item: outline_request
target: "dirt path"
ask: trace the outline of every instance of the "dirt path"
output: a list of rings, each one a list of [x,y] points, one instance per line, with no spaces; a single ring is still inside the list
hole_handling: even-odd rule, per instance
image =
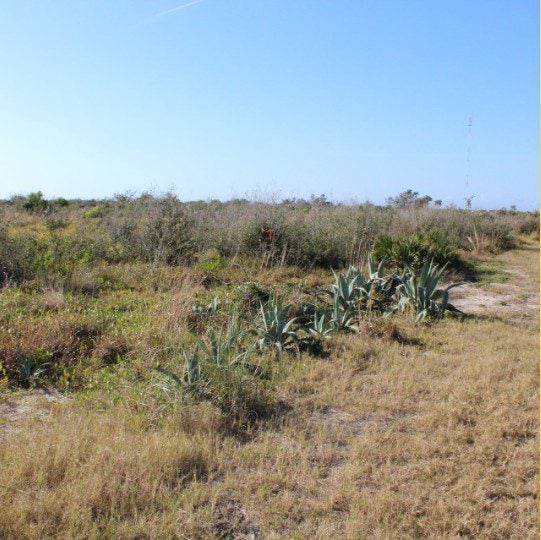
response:
[[[451,291],[451,301],[457,308],[466,313],[476,313],[521,314],[528,317],[539,315],[539,243],[526,242],[519,248],[505,253],[496,259],[485,261],[484,265],[499,272],[499,276],[508,277],[504,282],[497,282],[469,283]]]

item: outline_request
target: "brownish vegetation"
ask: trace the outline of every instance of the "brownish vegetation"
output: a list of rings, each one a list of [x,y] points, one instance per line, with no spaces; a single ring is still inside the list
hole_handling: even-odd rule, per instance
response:
[[[37,212],[17,207],[17,201],[3,206],[5,283],[0,293],[0,536],[11,538],[416,538],[435,537],[536,538],[538,534],[539,452],[539,335],[538,298],[539,255],[535,228],[524,229],[532,216],[519,213],[472,213],[419,206],[407,208],[337,207],[319,202],[265,208],[286,217],[284,223],[320,218],[320,235],[333,216],[367,220],[386,215],[387,225],[359,244],[340,244],[342,265],[366,256],[379,234],[404,235],[394,254],[405,248],[423,253],[427,221],[449,228],[446,247],[467,264],[473,278],[455,304],[466,313],[418,322],[407,312],[385,316],[361,303],[351,327],[320,333],[308,347],[301,339],[314,304],[326,309],[333,275],[323,259],[310,265],[269,255],[270,246],[230,240],[236,232],[225,225],[225,215],[256,211],[246,202],[197,204],[190,209],[178,203],[131,199],[103,202],[87,203],[64,203],[52,212],[64,225],[43,225],[51,216],[39,202]],[[286,318],[298,317],[297,336],[281,341],[282,354],[262,330],[261,309],[271,298],[287,301]],[[471,248],[465,232],[473,223],[479,237],[484,222],[499,226],[505,242]],[[135,209],[139,225],[124,248],[115,231],[124,208]],[[178,210],[191,233],[172,249],[163,228]],[[202,234],[197,223],[224,221],[223,251]],[[155,218],[144,212],[144,203],[160,208],[160,234],[147,242],[142,224]],[[73,241],[82,230],[100,249]],[[206,357],[213,342],[221,352],[213,365]],[[450,223],[461,223],[460,242],[452,240]],[[494,301],[473,305],[471,299],[481,295]],[[189,258],[163,255],[183,252],[190,244]],[[246,231],[259,223],[245,221]]]

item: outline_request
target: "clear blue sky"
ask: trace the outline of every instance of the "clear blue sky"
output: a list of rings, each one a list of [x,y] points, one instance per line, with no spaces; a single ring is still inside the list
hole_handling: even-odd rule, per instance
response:
[[[0,0],[0,197],[41,189],[46,196],[97,197],[133,190],[174,188],[182,199],[228,198],[253,192],[278,193],[285,197],[324,193],[337,200],[353,198],[378,202],[408,188],[462,205],[465,195],[475,195],[474,206],[488,208],[515,205],[527,209],[539,207],[539,10],[537,0],[155,0],[40,0]],[[466,191],[469,116],[473,118],[469,187]]]

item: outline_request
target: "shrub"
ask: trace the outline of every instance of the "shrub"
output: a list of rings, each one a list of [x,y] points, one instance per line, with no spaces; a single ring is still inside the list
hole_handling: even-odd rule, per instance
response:
[[[529,217],[522,222],[519,227],[519,232],[523,234],[528,234],[539,233],[540,229],[539,215],[536,215]]]
[[[46,223],[47,229],[51,232],[53,232],[64,228],[67,227],[68,223],[66,219],[61,217],[54,217],[52,216],[47,218]]]
[[[97,205],[85,211],[83,215],[85,218],[94,219],[103,217],[104,213],[104,209],[102,205]]]
[[[222,268],[224,263],[223,259],[220,254],[217,250],[210,250],[202,255],[199,259],[198,267],[202,270],[206,272],[213,272]]]
[[[460,271],[465,269],[465,263],[461,258],[456,249],[443,235],[436,232],[421,233],[395,236],[383,235],[378,238],[374,247],[374,257],[376,261],[386,261],[399,271],[406,268],[418,269],[431,259],[436,264],[441,266],[446,265],[452,269]]]
[[[126,199],[122,198],[116,202],[115,212],[110,212],[107,216],[104,224],[111,237],[121,248],[123,259],[127,261],[141,261],[153,263],[163,263],[174,265],[192,261],[196,253],[195,233],[192,220],[181,203],[172,194],[157,198],[146,196],[140,200]]]
[[[38,212],[43,211],[47,209],[49,205],[48,201],[43,198],[43,194],[40,190],[39,192],[30,193],[26,198],[23,203],[23,208],[28,211],[33,212]]]
[[[14,236],[9,236],[5,228],[0,230],[0,266],[9,277],[19,283],[30,280],[36,280],[47,283],[59,279],[65,279],[70,278],[75,269],[94,261],[101,260],[112,262],[116,260],[115,252],[107,242],[99,239],[91,239],[83,237],[62,237],[55,235],[47,237],[25,234]]]
[[[69,201],[66,199],[62,197],[60,197],[51,201],[52,205],[59,208],[65,208],[69,206]]]
[[[237,200],[226,202],[215,201],[183,203],[171,194],[155,196],[147,193],[138,198],[130,194],[103,201],[71,201],[62,215],[76,238],[88,236],[108,246],[103,255],[103,261],[144,262],[178,265],[198,260],[212,272],[220,266],[225,258],[238,256],[256,258],[263,266],[292,265],[303,267],[343,268],[352,265],[360,266],[376,243],[376,252],[388,252],[401,264],[405,261],[418,266],[429,256],[452,269],[462,266],[456,255],[457,249],[495,252],[513,247],[512,233],[537,231],[537,214],[518,212],[492,212],[437,208],[427,203],[425,198],[412,191],[404,193],[393,199],[393,206],[381,207],[370,204],[331,204],[323,197],[314,197],[310,200],[294,199],[281,202]],[[64,204],[60,199],[47,203],[40,191],[0,205],[3,216],[7,216],[11,233],[20,234],[29,229],[17,229],[29,218],[16,213],[21,206],[36,214],[50,207],[59,208]],[[62,222],[49,217],[48,230],[53,233],[62,226]],[[261,227],[272,228],[273,238],[263,238]],[[217,253],[213,260],[204,260],[207,253]],[[33,226],[41,226],[38,216],[32,218]],[[44,239],[33,232],[40,244]]]

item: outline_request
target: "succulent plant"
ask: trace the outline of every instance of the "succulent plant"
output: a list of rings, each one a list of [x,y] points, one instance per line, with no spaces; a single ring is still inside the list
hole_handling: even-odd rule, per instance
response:
[[[258,337],[257,345],[262,349],[269,346],[274,348],[279,355],[284,349],[294,347],[298,338],[293,328],[297,320],[296,318],[288,319],[288,314],[291,308],[291,305],[284,305],[282,299],[277,300],[275,295],[271,295],[266,303],[260,303],[260,309],[262,326],[257,327],[256,330]]]
[[[419,276],[416,275],[414,271],[410,269],[403,275],[398,277],[400,284],[397,289],[396,293],[398,298],[395,308],[403,311],[409,307],[413,309],[416,314],[416,322],[421,321],[428,317],[438,318],[442,316],[445,310],[459,311],[448,302],[449,298],[449,290],[455,287],[462,285],[464,283],[454,283],[448,286],[444,289],[437,289],[445,269],[445,265],[440,268],[432,261],[424,263]]]

